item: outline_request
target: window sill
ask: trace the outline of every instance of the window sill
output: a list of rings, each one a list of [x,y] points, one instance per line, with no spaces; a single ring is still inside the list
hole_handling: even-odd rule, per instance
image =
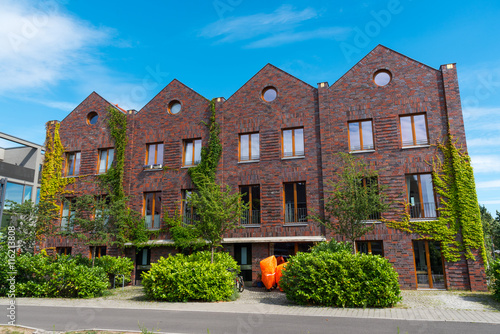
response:
[[[379,224],[383,223],[379,220],[365,220],[361,222],[364,222],[362,223],[369,224]]]
[[[410,218],[410,222],[417,222],[432,221],[436,221],[439,219],[436,217],[431,217],[427,218]]]
[[[156,171],[164,169],[162,164],[155,164],[153,165],[144,165],[143,167],[143,171]]]
[[[303,159],[305,158],[305,154],[304,156],[298,156],[286,157],[282,157],[281,160],[288,160],[299,159]]]
[[[247,224],[245,225],[241,225],[242,227],[247,228],[258,228],[262,226],[259,224]]]
[[[196,165],[190,165],[188,166],[182,166],[181,169],[186,169],[198,166]]]
[[[308,223],[304,223],[299,222],[295,223],[284,223],[283,226],[286,227],[295,227],[308,226]]]
[[[257,163],[261,161],[259,160],[248,160],[244,161],[239,161],[238,164],[242,164],[253,163]]]
[[[63,178],[77,178],[81,175],[65,175],[67,176],[63,176]]]
[[[431,146],[432,145],[426,144],[425,145],[421,145],[407,146],[403,146],[402,149],[408,149],[423,148],[427,148]]]
[[[159,228],[150,228],[146,227],[147,230],[150,231],[157,231],[161,229]]]
[[[350,154],[354,154],[367,153],[371,153],[375,152],[374,148],[373,150],[363,150],[349,151]]]

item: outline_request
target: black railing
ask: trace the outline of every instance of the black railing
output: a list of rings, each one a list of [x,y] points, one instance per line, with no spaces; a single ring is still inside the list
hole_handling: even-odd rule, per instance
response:
[[[260,210],[246,210],[245,212],[244,210],[241,220],[241,224],[244,225],[253,224],[251,225],[256,225],[260,224]]]
[[[435,202],[429,202],[427,203],[417,203],[410,205],[409,209],[410,217],[413,218],[433,218],[437,217]]]
[[[285,223],[302,222],[307,222],[307,208],[297,208],[289,207],[285,209]]]

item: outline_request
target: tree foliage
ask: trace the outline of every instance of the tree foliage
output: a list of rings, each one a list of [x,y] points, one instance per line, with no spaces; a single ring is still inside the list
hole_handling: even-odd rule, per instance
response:
[[[339,153],[339,163],[341,170],[336,181],[329,180],[328,183],[332,190],[328,190],[329,196],[325,204],[325,218],[317,217],[312,217],[322,225],[339,235],[343,236],[350,241],[354,251],[354,241],[373,229],[373,225],[368,225],[366,222],[369,218],[379,214],[389,208],[383,190],[377,183],[378,174],[362,161],[344,153]]]

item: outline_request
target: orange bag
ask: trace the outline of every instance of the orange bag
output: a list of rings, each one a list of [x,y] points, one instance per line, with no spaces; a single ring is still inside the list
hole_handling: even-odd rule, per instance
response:
[[[279,283],[282,275],[282,271],[284,271],[286,266],[288,263],[288,261],[277,266],[276,273],[276,283],[277,283],[280,290],[281,291],[283,291]]]
[[[276,257],[273,255],[260,261],[261,272],[261,276],[263,284],[264,284],[267,289],[271,289],[274,285],[275,283],[275,275],[276,271],[277,263]]]

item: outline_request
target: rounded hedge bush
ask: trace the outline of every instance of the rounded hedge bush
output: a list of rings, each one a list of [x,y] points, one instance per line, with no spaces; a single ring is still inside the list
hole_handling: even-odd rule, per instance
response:
[[[496,300],[500,301],[500,259],[497,259],[497,260],[491,263],[490,262],[490,267],[488,271],[488,274],[490,278],[491,282],[491,287],[493,291],[493,295]]]
[[[236,262],[228,253],[218,253],[214,254],[214,263],[211,263],[211,256],[210,252],[200,252],[187,256],[179,254],[165,258],[162,257],[157,263],[153,263],[150,270],[142,274],[142,283],[144,287],[146,295],[149,299],[160,300],[174,302],[183,302],[195,300],[204,301],[215,301],[228,300],[234,293],[235,288],[234,273],[227,270],[230,269],[239,270]]]
[[[397,274],[390,263],[385,259],[379,256],[360,254],[355,255],[345,252],[325,252],[301,253],[291,257],[280,281],[280,285],[286,294],[287,298],[299,304],[306,305],[310,304],[337,307],[389,307],[401,300]]]

